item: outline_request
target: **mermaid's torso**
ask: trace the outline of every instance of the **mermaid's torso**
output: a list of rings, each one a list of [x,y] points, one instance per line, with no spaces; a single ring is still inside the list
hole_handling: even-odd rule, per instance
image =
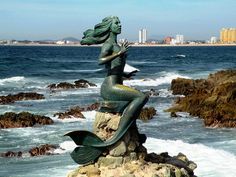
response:
[[[123,84],[123,72],[126,61],[126,57],[125,56],[123,57],[118,57],[112,60],[112,61],[105,64],[105,68],[107,69],[107,75],[101,87],[101,96],[105,99],[110,96],[109,92],[111,91],[113,85],[114,86],[116,84]],[[118,44],[114,44],[112,49],[112,53],[116,53],[120,51],[120,47]]]

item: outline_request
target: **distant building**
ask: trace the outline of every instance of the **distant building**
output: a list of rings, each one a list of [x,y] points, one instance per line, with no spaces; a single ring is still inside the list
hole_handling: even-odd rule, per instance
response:
[[[64,40],[60,40],[62,41],[57,41],[56,44],[61,45],[66,44],[66,41]]]
[[[177,36],[176,34],[176,43],[179,44],[183,44],[184,42],[184,35],[182,35],[178,34]]]
[[[172,38],[170,42],[171,45],[184,44],[184,35],[178,35],[180,34],[176,35],[176,38]]]
[[[170,44],[172,39],[174,39],[172,37],[168,36],[164,38],[164,43],[166,44]]]
[[[220,42],[223,43],[236,43],[236,28],[223,28],[220,32]]]
[[[142,29],[140,30],[139,31],[139,43],[146,43],[147,39],[147,30],[146,29]]]
[[[211,37],[209,42],[212,44],[218,43],[217,42],[217,37],[213,36],[214,37]]]

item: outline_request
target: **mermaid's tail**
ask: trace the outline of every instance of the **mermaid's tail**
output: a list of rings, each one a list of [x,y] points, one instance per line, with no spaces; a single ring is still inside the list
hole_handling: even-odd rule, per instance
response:
[[[102,144],[104,141],[99,138],[98,136],[91,132],[87,131],[72,131],[74,132],[70,132],[64,135],[65,136],[70,136],[71,138],[76,144],[77,145],[90,146],[98,144]]]
[[[100,148],[88,146],[79,146],[81,147],[76,147],[72,153],[71,154],[72,159],[77,163],[80,164],[86,164],[92,161],[93,161],[99,157],[103,152],[105,148]]]
[[[120,122],[122,126],[120,126],[114,136],[109,140],[105,141],[101,140],[98,136],[91,132],[87,131],[75,131],[67,133],[65,136],[70,136],[74,142],[78,145],[71,154],[72,159],[77,163],[80,164],[85,164],[90,162],[93,161],[99,157],[106,148],[107,147],[114,144],[122,138],[134,121],[133,119],[124,119],[124,120]]]

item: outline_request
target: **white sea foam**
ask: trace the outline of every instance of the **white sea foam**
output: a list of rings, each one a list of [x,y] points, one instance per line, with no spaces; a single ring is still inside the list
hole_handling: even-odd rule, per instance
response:
[[[57,149],[53,152],[56,153],[57,155],[57,153],[61,154],[67,152],[72,152],[76,146],[76,144],[72,141],[66,141],[59,144],[59,146],[60,148]]]
[[[154,153],[168,152],[171,156],[176,155],[180,152],[184,153],[191,160],[195,162],[198,166],[196,170],[195,169],[195,174],[200,177],[235,177],[236,175],[236,157],[235,155],[223,150],[217,149],[203,145],[204,144],[189,144],[179,140],[173,141],[175,140],[163,140],[152,138],[148,138],[145,144],[148,150],[148,152],[156,152]]]
[[[51,93],[51,95],[56,96],[62,96],[77,95],[84,95],[93,94],[97,92],[98,94],[99,92],[100,91],[98,87],[90,87],[88,88],[75,89],[67,90],[56,90],[56,92]]]
[[[85,117],[87,121],[91,121],[95,120],[96,111],[85,111],[87,112],[82,112],[82,113]]]
[[[1,79],[0,80],[0,85],[3,85],[7,83],[15,83],[21,81],[22,81],[26,78],[22,76],[16,76],[14,77],[7,78]]]
[[[159,91],[158,89],[159,96],[162,97],[168,97],[173,96],[172,93],[172,91],[167,89],[160,89]]]
[[[181,75],[177,73],[165,73],[163,74],[159,77],[155,79],[145,78],[147,79],[132,80],[128,80],[124,81],[125,86],[126,85],[137,86],[158,86],[163,84],[167,84],[171,83],[172,80],[178,78],[178,77],[185,78],[190,78],[187,76]]]

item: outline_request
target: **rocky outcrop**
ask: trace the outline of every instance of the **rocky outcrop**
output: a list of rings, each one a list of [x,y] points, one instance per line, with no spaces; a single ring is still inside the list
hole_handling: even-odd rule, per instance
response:
[[[45,116],[35,115],[28,112],[22,112],[18,114],[17,114],[13,112],[8,112],[0,116],[0,128],[12,128],[27,127],[31,127],[37,124],[44,125],[46,125],[53,124],[53,120],[50,118]]]
[[[140,114],[139,119],[144,120],[142,121],[146,121],[152,119],[154,115],[155,116],[156,115],[156,111],[154,107],[146,107],[144,108],[143,108]]]
[[[14,101],[29,100],[37,100],[44,99],[44,96],[41,94],[36,93],[34,92],[30,92],[26,93],[20,92],[20,93],[12,95],[13,94],[10,94],[6,96],[0,96],[0,104],[10,104],[16,102]]]
[[[46,145],[43,145],[36,147],[33,148],[28,151],[32,157],[33,156],[48,155],[52,155],[54,150],[58,148],[58,146],[54,145],[44,144]]]
[[[83,111],[87,111],[98,110],[98,109],[100,105],[99,103],[96,103],[92,104],[86,107],[81,107],[77,106],[72,108],[69,110],[65,112],[61,112],[54,114],[54,118],[56,116],[58,116],[59,119],[72,118],[85,118],[83,114],[82,113]]]
[[[148,154],[146,148],[142,144],[146,141],[146,136],[142,134],[139,134],[137,129],[136,124],[133,124],[123,137],[123,138],[113,145],[108,148],[95,162],[88,165],[81,166],[68,174],[68,177],[105,177],[109,176],[126,177],[150,177],[154,176],[171,177],[193,177],[194,175],[193,170],[197,167],[195,163],[188,160],[186,156],[180,153],[180,154],[174,157],[169,156],[168,153],[157,154],[153,153]],[[94,133],[102,139],[106,140],[112,137],[117,129],[120,121],[120,115],[116,114],[97,112],[96,117],[94,124]]]
[[[184,95],[186,97],[179,97],[176,101],[176,105],[166,111],[174,112],[178,112],[178,111],[191,113],[190,115],[199,117],[204,119],[205,126],[216,127],[236,127],[236,70],[227,70],[225,71],[220,71],[214,74],[210,74],[207,79],[199,79],[195,80],[178,78],[173,80],[171,84],[171,88],[174,94]]]
[[[50,155],[54,154],[53,151],[59,147],[55,145],[45,144],[43,145],[42,145],[32,148],[28,151],[19,151],[15,152],[13,151],[9,151],[4,153],[0,153],[0,157],[14,157],[31,156],[35,156],[46,155]]]
[[[76,81],[72,84],[73,83],[63,82],[56,84],[51,84],[47,86],[50,90],[63,89],[61,90],[74,89],[81,88],[96,87],[96,84],[95,84],[83,79],[81,79]]]

